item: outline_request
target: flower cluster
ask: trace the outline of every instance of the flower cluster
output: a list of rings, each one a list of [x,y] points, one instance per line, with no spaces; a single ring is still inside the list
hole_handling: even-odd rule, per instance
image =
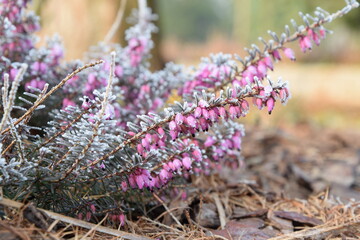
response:
[[[46,47],[36,48],[34,33],[39,27],[37,17],[25,10],[28,0],[9,1],[2,0],[0,7],[0,74],[2,78],[2,117],[0,125],[0,183],[8,197],[22,196],[34,196],[39,206],[46,207],[50,205],[64,212],[77,215],[79,219],[93,220],[93,216],[102,212],[108,212],[113,223],[124,225],[126,209],[133,207],[137,201],[133,193],[141,193],[142,198],[147,191],[156,191],[161,188],[170,187],[174,180],[189,179],[190,175],[209,174],[224,166],[237,167],[242,165],[241,146],[244,129],[237,121],[249,112],[251,103],[260,109],[264,108],[271,114],[277,102],[286,103],[290,96],[286,82],[279,81],[275,83],[268,78],[268,70],[273,71],[275,63],[285,57],[295,62],[295,52],[286,45],[297,39],[303,52],[310,50],[314,42],[317,46],[325,36],[327,30],[322,26],[358,6],[357,1],[349,1],[346,7],[332,15],[320,10],[314,16],[301,14],[304,25],[298,25],[293,21],[294,33],[291,34],[288,25],[280,36],[270,31],[271,40],[267,41],[261,38],[263,49],[255,45],[246,50],[249,55],[243,58],[221,53],[203,59],[202,63],[192,72],[183,67],[170,63],[163,69],[154,73],[149,70],[150,49],[154,46],[150,36],[156,29],[152,22],[156,17],[144,5],[145,1],[140,0],[142,9],[133,13],[134,25],[126,31],[127,46],[99,44],[88,53],[90,59],[104,59],[85,66],[81,61],[63,62],[63,52],[60,41],[56,37],[49,41]],[[176,91],[182,98],[181,102],[170,103],[169,98]],[[100,197],[91,202],[86,199],[95,195]],[[44,107],[45,103],[48,111],[35,111]],[[31,117],[36,118],[36,127],[31,121]],[[21,103],[15,101],[17,95]]]

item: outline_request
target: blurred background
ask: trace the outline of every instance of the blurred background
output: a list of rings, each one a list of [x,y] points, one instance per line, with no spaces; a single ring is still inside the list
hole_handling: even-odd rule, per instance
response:
[[[298,12],[311,13],[318,6],[332,13],[345,5],[345,1],[313,0],[291,1],[285,0],[151,0],[147,2],[160,17],[156,24],[159,28],[159,32],[153,36],[156,46],[153,52],[152,66],[154,70],[160,69],[166,61],[171,61],[188,66],[199,63],[200,58],[216,52],[233,53],[245,56],[244,48],[253,43],[260,45],[257,39],[259,35],[268,40],[267,30],[271,29],[280,34],[292,18],[301,23]],[[297,62],[293,63],[286,60],[276,65],[271,77],[275,79],[280,76],[289,81],[292,94],[292,98],[286,107],[279,106],[270,117],[263,111],[253,111],[245,121],[265,125],[279,126],[285,124],[309,124],[319,127],[327,127],[343,129],[360,129],[360,8],[326,26],[335,32],[328,36],[319,47],[314,47],[311,53],[302,54],[296,42],[289,45],[296,51]],[[111,41],[124,44],[124,30],[129,26],[126,19],[138,2],[134,0],[35,0],[32,7],[41,18],[42,29],[39,34],[39,45],[43,44],[46,37],[57,34],[63,39],[67,60],[82,58],[88,49],[104,39],[115,19],[120,8],[125,5],[124,16],[118,31]]]

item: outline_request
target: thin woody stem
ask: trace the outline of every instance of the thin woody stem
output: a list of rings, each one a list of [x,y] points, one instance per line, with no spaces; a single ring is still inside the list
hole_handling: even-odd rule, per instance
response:
[[[97,65],[101,64],[105,61],[101,60],[98,60],[98,61],[91,63],[85,65],[77,69],[70,74],[66,77],[59,83],[55,86],[38,101],[22,115],[19,119],[14,122],[14,126],[15,126],[21,122],[28,116],[41,104],[56,91],[62,87],[65,83],[77,74],[82,71],[88,68],[93,67]],[[6,133],[11,129],[8,127],[0,133],[2,135]]]

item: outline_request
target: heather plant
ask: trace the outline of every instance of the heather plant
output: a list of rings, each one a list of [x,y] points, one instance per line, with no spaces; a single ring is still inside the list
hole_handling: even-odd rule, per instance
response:
[[[245,129],[237,120],[246,116],[252,105],[271,114],[277,103],[286,103],[290,97],[288,84],[280,79],[276,81],[270,80],[267,75],[283,57],[295,62],[295,52],[288,46],[290,42],[297,42],[304,53],[311,50],[314,44],[319,45],[329,32],[323,25],[359,6],[356,1],[348,1],[344,8],[332,14],[318,7],[313,15],[300,13],[302,25],[291,20],[292,28],[286,25],[284,33],[279,34],[269,31],[270,40],[259,38],[261,47],[254,44],[247,48],[248,56],[242,58],[237,55],[219,53],[203,59],[199,66],[188,69],[170,62],[162,70],[153,72],[149,70],[150,49],[154,46],[150,36],[156,29],[152,21],[157,18],[146,5],[146,1],[139,0],[139,10],[134,10],[130,19],[134,25],[126,31],[126,47],[101,43],[88,53],[87,65],[80,61],[66,62],[62,59],[64,50],[58,37],[51,38],[45,47],[35,48],[35,33],[39,28],[39,18],[25,8],[29,1],[25,0],[10,1],[2,0],[0,7],[0,46],[1,56],[0,63],[2,98],[0,132],[0,183],[6,196],[13,199],[34,201],[41,207],[90,221],[109,213],[113,222],[124,225],[126,212],[144,209],[144,205],[152,203],[152,195],[160,195],[164,199],[180,193],[177,184],[190,181],[190,175],[211,174],[223,167],[235,168],[242,165],[241,142]],[[182,99],[172,104],[169,99],[175,91]],[[186,189],[180,189],[181,194],[186,194]]]

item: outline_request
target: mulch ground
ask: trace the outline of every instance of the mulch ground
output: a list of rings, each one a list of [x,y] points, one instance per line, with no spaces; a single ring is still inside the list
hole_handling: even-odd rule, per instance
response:
[[[123,228],[117,229],[88,223],[57,214],[40,210],[29,204],[25,205],[4,199],[0,201],[0,239],[8,240],[39,239],[118,239],[122,237],[126,239],[327,239],[360,239],[360,131],[317,129],[304,124],[280,129],[265,129],[258,127],[248,128],[243,144],[244,167],[238,170],[223,169],[218,175],[194,177],[192,185],[186,188],[188,197],[185,201],[180,196],[164,203],[159,198],[159,203],[164,210],[155,217],[143,216],[128,222]]]

